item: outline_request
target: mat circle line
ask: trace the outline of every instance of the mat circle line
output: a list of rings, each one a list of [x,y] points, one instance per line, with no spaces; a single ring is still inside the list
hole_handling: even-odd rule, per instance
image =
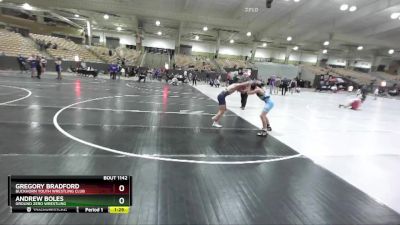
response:
[[[106,99],[110,99],[120,97],[130,97],[123,94],[123,96],[112,96],[102,97],[90,99],[83,101],[77,102],[64,107],[58,111],[56,113],[53,118],[53,123],[57,130],[67,137],[82,144],[105,151],[132,157],[161,161],[170,162],[188,163],[197,164],[222,165],[234,165],[257,164],[280,161],[292,159],[297,158],[301,156],[301,154],[292,155],[280,158],[260,160],[242,161],[212,161],[194,160],[182,159],[159,157],[150,155],[142,154],[138,154],[126,152],[89,142],[72,135],[66,131],[60,126],[58,122],[58,118],[63,111],[80,104]]]
[[[7,104],[16,102],[27,98],[31,96],[32,94],[33,93],[29,90],[28,89],[14,86],[2,85],[0,83],[0,87],[4,87],[18,89],[22,90],[28,93],[28,94],[20,98],[12,100],[5,102],[0,103],[0,105],[5,105]]]

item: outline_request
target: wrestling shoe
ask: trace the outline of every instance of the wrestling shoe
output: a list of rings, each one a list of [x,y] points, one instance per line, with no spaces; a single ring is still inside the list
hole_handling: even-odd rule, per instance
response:
[[[268,134],[266,130],[261,130],[258,134],[257,132],[257,136],[259,136],[264,137],[268,135],[266,134]]]
[[[213,121],[212,127],[221,128],[222,128],[222,125],[218,124],[220,123],[214,122]]]

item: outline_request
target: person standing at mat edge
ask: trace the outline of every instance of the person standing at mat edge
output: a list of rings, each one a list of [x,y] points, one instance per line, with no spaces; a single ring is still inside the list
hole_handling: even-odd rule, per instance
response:
[[[116,80],[116,76],[118,72],[119,68],[117,64],[113,63],[109,65],[109,69],[110,77],[112,80]]]
[[[224,114],[226,110],[226,97],[235,92],[236,91],[240,92],[241,93],[247,92],[251,82],[246,82],[242,83],[237,83],[229,85],[228,87],[219,94],[217,98],[219,103],[219,109],[216,115],[212,117],[213,123],[212,125],[213,127],[222,128],[222,125],[219,124],[219,121]]]
[[[285,96],[288,90],[289,82],[290,81],[286,78],[285,77],[282,81],[282,88],[281,93],[282,91],[282,96]]]
[[[18,63],[19,65],[20,71],[22,74],[25,70],[26,72],[26,66],[25,68],[26,62],[26,61],[24,57],[20,54],[19,54],[17,58]]]
[[[40,79],[41,79],[42,69],[41,58],[42,57],[38,56],[36,58],[36,62],[37,78]]]
[[[261,114],[260,113],[260,118],[262,122],[263,127],[259,133],[256,134],[259,136],[267,136],[267,132],[272,130],[267,115],[269,112],[274,106],[274,104],[270,98],[270,95],[264,89],[264,84],[260,82],[256,82],[252,84],[251,85],[250,91],[248,91],[248,95],[256,94],[265,104]]]
[[[42,56],[40,60],[41,70],[41,74],[44,74],[46,70],[47,60],[46,61],[45,57]]]
[[[197,82],[198,76],[197,78],[197,73],[194,73],[192,77],[192,84],[193,86],[197,86]],[[189,77],[191,74],[190,72]]]
[[[61,67],[62,61],[60,57],[55,61],[55,67],[57,74],[57,80],[61,80],[62,79],[61,72],[62,68]]]
[[[31,78],[33,78],[36,74],[36,57],[33,53],[32,56],[28,58],[28,61],[30,65],[31,69]]]

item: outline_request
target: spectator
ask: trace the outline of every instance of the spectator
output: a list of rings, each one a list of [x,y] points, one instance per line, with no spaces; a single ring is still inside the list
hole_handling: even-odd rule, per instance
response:
[[[193,86],[197,86],[197,74],[196,73],[192,74],[190,71],[189,76],[190,80],[191,78],[192,84]]]
[[[44,57],[41,57],[40,61],[41,69],[41,74],[44,74],[46,69],[47,61]]]
[[[26,62],[25,58],[20,55],[22,54],[19,54],[18,58],[17,56],[17,60],[20,68],[20,70],[22,74],[25,70],[26,72],[26,68],[25,66]]]
[[[331,87],[331,91],[334,93],[337,93],[338,89],[337,85],[335,84]]]
[[[158,79],[158,78],[160,74],[160,69],[156,69],[154,73],[154,79]]]
[[[209,82],[208,82],[211,87],[215,86],[214,85],[214,80],[213,79],[209,79]]]
[[[178,75],[174,76],[171,80],[170,84],[176,86],[178,85],[178,80],[177,76]]]
[[[116,74],[118,77],[119,80],[121,77],[122,72],[121,74],[121,72],[123,68],[119,65],[118,64],[118,69]]]
[[[285,96],[288,90],[289,80],[285,78],[282,80],[281,87],[282,85],[282,95]]]
[[[62,79],[61,72],[62,68],[61,67],[62,61],[60,57],[56,59],[55,64],[57,75],[57,79],[60,80]]]
[[[321,79],[319,83],[319,87],[318,85],[317,90],[319,90],[321,92],[322,91],[324,86],[325,86],[325,83],[323,79]]]
[[[40,50],[41,51],[45,50],[44,49],[45,44],[44,40],[39,40],[38,43]]]
[[[352,92],[354,88],[351,84],[349,87],[348,85],[348,92]]]
[[[275,88],[276,86],[275,90],[275,94],[278,94],[280,90],[280,88],[283,86],[281,84],[282,82],[280,78],[281,77],[277,77],[275,81],[275,86],[276,84]]]
[[[270,79],[269,81],[270,89],[270,94],[271,96],[274,92],[275,87],[276,83],[275,85],[276,79],[277,78],[273,75]]]
[[[192,81],[194,86],[197,86],[198,75],[199,74],[195,73],[193,75],[193,80]]]
[[[147,76],[146,71],[142,71],[139,75],[138,82],[141,82],[139,81],[144,80],[144,84],[146,82],[146,78]]]
[[[292,79],[289,85],[289,91],[292,95],[293,94],[297,86],[297,83],[295,79]]]
[[[390,89],[389,87],[388,94],[391,96],[397,96],[398,94],[397,84],[393,84],[393,85]]]
[[[166,82],[167,84],[169,80],[173,80],[171,79],[175,77],[175,76],[173,72],[172,72],[170,76],[167,71],[166,74],[166,78],[165,76]]]
[[[110,78],[114,80],[116,79],[116,74],[118,73],[119,69],[117,64],[110,64],[109,66]]]
[[[124,57],[121,62],[121,66],[124,68],[125,68],[126,60]]]
[[[35,62],[37,74],[37,78],[40,79],[41,79],[42,68],[41,61],[41,57],[39,56],[37,56],[35,60],[37,62]]]
[[[122,67],[120,71],[120,75],[121,74],[125,77],[127,76],[126,73],[126,71],[124,67]],[[119,80],[120,78],[120,77],[119,75]]]
[[[139,67],[135,67],[133,71],[133,75],[136,76],[139,72]]]
[[[361,99],[363,103],[366,99],[368,93],[368,89],[366,85],[363,85],[361,88],[361,97],[362,95]]]
[[[232,82],[235,83],[239,83],[239,80],[240,78],[243,74],[241,70],[240,71],[234,72],[233,75]]]
[[[30,65],[31,69],[31,78],[33,78],[36,74],[36,57],[33,53],[31,56],[31,57],[28,58],[28,61]]]
[[[219,79],[216,78],[214,81],[214,85],[217,89],[218,88],[220,87],[220,83]]]
[[[358,96],[362,95],[361,94],[361,89],[359,89],[361,88],[357,89],[356,94]]]
[[[83,58],[80,63],[80,68],[84,69],[88,68],[87,67],[86,63]]]
[[[190,71],[188,77],[189,81],[192,81],[193,77],[192,73]]]
[[[185,79],[184,75],[180,74],[177,74],[178,81],[182,83],[186,82],[185,81]]]

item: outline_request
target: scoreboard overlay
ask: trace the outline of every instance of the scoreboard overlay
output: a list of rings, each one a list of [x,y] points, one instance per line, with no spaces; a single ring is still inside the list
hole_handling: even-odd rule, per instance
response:
[[[12,213],[128,213],[132,202],[132,177],[124,175],[86,176],[16,176],[10,175],[8,178],[8,203]]]

